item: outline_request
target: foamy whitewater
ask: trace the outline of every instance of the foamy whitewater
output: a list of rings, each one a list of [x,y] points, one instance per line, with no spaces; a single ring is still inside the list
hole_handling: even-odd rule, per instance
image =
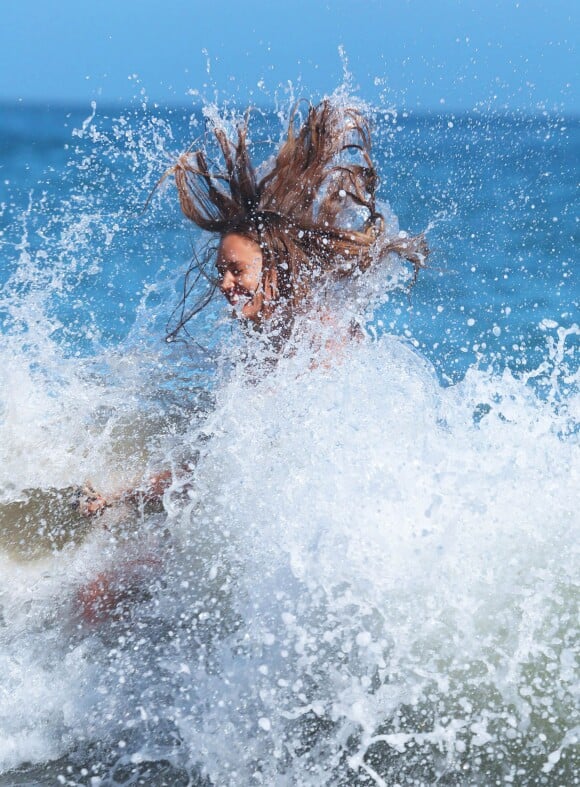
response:
[[[578,563],[580,480],[578,363],[579,321],[573,190],[576,177],[569,169],[580,139],[579,123],[559,118],[407,118],[376,109],[376,153],[388,199],[402,226],[415,231],[432,223],[433,264],[409,297],[392,262],[362,285],[327,295],[337,312],[362,321],[367,337],[332,359],[314,353],[307,332],[275,368],[260,365],[260,353],[217,302],[190,324],[195,343],[166,345],[163,338],[196,235],[179,216],[172,186],[164,183],[143,215],[144,199],[174,158],[203,128],[202,112],[162,111],[146,105],[118,113],[15,110],[7,116],[3,202],[0,391],[0,785],[39,785],[572,785],[578,783]],[[176,473],[159,511],[121,504],[91,522],[73,514],[70,489],[87,481],[109,494],[168,467]],[[79,594],[101,571],[138,575],[137,589],[118,614],[92,623],[79,615]],[[255,139],[280,139],[283,110],[261,114]]]

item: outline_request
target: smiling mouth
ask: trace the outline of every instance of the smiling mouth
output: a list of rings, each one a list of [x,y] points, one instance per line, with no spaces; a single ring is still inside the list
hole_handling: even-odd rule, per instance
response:
[[[244,288],[237,287],[227,291],[223,293],[230,304],[230,305],[235,306],[239,303],[240,299],[251,300],[254,296],[253,294]]]

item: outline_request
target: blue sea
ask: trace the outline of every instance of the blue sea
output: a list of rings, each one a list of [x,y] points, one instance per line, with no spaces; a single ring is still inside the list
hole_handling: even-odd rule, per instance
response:
[[[170,178],[155,187],[179,154],[203,134],[209,117],[235,123],[236,106],[159,107],[140,97],[128,107],[4,104],[0,113],[0,786],[11,785],[484,785],[578,785],[578,545],[580,541],[579,206],[580,119],[547,112],[532,114],[417,114],[370,106],[384,209],[392,223],[412,233],[426,230],[433,255],[413,288],[388,266],[373,272],[364,288],[336,295],[336,305],[363,324],[366,335],[332,364],[314,364],[303,347],[261,375],[247,375],[248,339],[219,298],[189,323],[190,341],[166,342],[189,262],[204,239],[181,215]],[[175,477],[158,507],[121,502],[91,521],[74,513],[71,490],[86,483],[110,496],[169,468]],[[283,133],[289,106],[256,108],[251,135],[257,161],[271,154]],[[83,605],[87,590],[105,576],[120,592],[119,609],[91,618]]]

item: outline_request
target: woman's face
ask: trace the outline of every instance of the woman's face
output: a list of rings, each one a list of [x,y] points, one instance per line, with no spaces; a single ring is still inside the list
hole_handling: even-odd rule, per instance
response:
[[[216,265],[220,281],[218,286],[238,315],[257,322],[262,314],[264,303],[264,295],[262,283],[262,253],[258,244],[242,235],[232,233],[224,236],[221,241],[218,250]]]

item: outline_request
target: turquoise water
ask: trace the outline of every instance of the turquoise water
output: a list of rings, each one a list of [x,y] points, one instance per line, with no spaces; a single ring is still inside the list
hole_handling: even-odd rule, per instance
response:
[[[416,232],[434,224],[429,236],[435,252],[432,271],[424,275],[393,331],[411,330],[431,360],[447,374],[462,374],[475,359],[473,344],[486,343],[483,354],[513,368],[537,363],[534,346],[542,341],[538,328],[543,318],[571,323],[577,317],[578,285],[574,267],[578,238],[577,166],[580,146],[579,119],[544,115],[534,116],[378,116],[375,140],[376,158],[383,180],[382,197],[391,203],[402,227]],[[170,266],[166,281],[187,261],[194,235],[181,219],[171,195],[143,214],[144,201],[167,165],[204,126],[201,110],[101,110],[84,132],[80,129],[91,113],[85,108],[5,107],[2,124],[3,277],[11,274],[22,261],[11,249],[19,245],[30,198],[35,202],[25,221],[30,253],[46,253],[46,244],[59,248],[60,266],[69,278],[70,294],[54,303],[53,313],[71,325],[62,347],[75,349],[91,323],[107,347],[128,337],[145,284],[157,280],[159,268]],[[275,114],[257,115],[256,138],[278,140],[281,126]],[[513,345],[523,340],[526,351],[513,352]],[[75,295],[83,300],[83,308],[73,303]],[[385,314],[391,324],[395,318],[387,307]],[[95,348],[80,342],[83,353]],[[503,338],[496,337],[492,329],[501,328]],[[41,230],[45,245],[35,234]],[[472,318],[477,326],[465,325]]]
[[[201,239],[180,215],[174,189],[166,182],[144,203],[164,171],[204,128],[204,111],[136,105],[128,108],[3,106],[0,116],[0,328],[0,502],[0,784],[361,784],[576,784],[578,725],[577,709],[578,377],[578,202],[579,120],[555,115],[399,115],[375,107],[375,155],[382,179],[381,196],[404,229],[429,229],[432,263],[410,293],[379,274],[346,305],[365,323],[369,338],[333,367],[312,370],[307,346],[260,381],[248,383],[240,362],[245,340],[218,300],[192,324],[193,342],[168,345],[164,339],[188,260]],[[112,509],[89,535],[54,492],[86,481],[109,493],[169,466],[178,473],[160,512]],[[78,592],[101,571],[152,561],[154,568],[120,618],[92,626],[78,620]],[[256,155],[265,155],[280,138],[282,123],[274,110],[261,110],[255,120]]]

